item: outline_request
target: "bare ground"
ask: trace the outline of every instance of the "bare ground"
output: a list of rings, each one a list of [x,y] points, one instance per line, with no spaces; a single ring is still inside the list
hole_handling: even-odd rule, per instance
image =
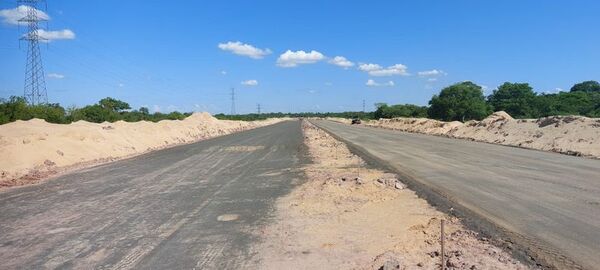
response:
[[[465,228],[458,219],[446,215],[436,210],[397,180],[395,175],[378,170],[366,168],[360,158],[352,154],[345,145],[311,124],[303,122],[304,139],[313,162],[303,170],[308,181],[277,202],[275,221],[258,232],[265,241],[256,248],[258,269],[379,269],[386,263],[397,269],[435,269],[440,267],[440,223],[442,219],[446,221],[446,269],[529,269],[529,267],[514,259],[506,252],[490,243],[476,233]]]

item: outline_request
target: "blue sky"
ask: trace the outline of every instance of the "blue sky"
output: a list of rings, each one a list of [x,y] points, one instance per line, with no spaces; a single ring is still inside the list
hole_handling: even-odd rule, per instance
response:
[[[153,110],[208,111],[212,113],[230,112],[229,88],[235,87],[237,95],[236,108],[239,113],[255,112],[257,102],[267,111],[330,111],[361,110],[363,98],[371,110],[375,102],[427,104],[432,95],[448,84],[468,80],[487,87],[487,94],[504,81],[528,82],[539,92],[567,90],[576,82],[593,79],[600,80],[600,21],[597,17],[600,6],[599,1],[342,1],[86,1],[48,0],[48,29],[56,40],[42,46],[49,100],[66,106],[91,104],[108,95],[127,101],[134,107],[146,106]],[[0,97],[22,95],[26,44],[18,41],[25,28],[10,23],[11,10],[17,7],[16,1],[1,0],[0,29]],[[331,63],[337,55],[349,61],[336,61],[340,66]],[[254,79],[258,85],[241,84]]]

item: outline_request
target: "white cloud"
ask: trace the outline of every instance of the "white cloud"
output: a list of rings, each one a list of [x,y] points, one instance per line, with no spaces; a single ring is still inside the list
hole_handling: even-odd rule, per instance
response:
[[[328,86],[333,86],[333,83],[331,82],[325,82],[325,85]]]
[[[308,53],[302,50],[296,51],[287,50],[286,52],[280,55],[277,61],[277,65],[281,67],[295,67],[301,64],[310,64],[318,62],[324,59],[326,57],[321,53],[314,50]]]
[[[381,66],[377,64],[373,64],[369,63],[370,64],[360,64],[359,66],[359,70],[367,72],[369,75],[374,76],[392,76],[396,75],[405,76],[411,75],[407,72],[408,67],[402,64],[397,64],[384,68]]]
[[[25,22],[20,22],[19,20],[27,16],[28,11],[30,7],[25,5],[21,5],[16,8],[0,10],[0,16],[3,20],[4,23],[16,25],[20,24],[23,25],[28,24]],[[50,18],[45,12],[35,9],[37,17],[43,20],[50,20]]]
[[[359,68],[359,70],[368,72],[376,70],[381,70],[382,68],[381,66],[377,64],[373,64],[369,63],[370,64],[366,64],[362,63],[364,64],[360,64],[358,68]]]
[[[241,83],[242,85],[251,86],[257,86],[259,84],[257,80],[245,80],[247,81],[242,81]]]
[[[54,40],[70,40],[75,39],[75,34],[72,30],[66,29],[58,31],[47,31],[42,29],[38,29],[40,30],[37,30],[37,34],[42,40],[40,41],[45,42],[50,42]],[[26,35],[23,36],[27,36],[27,33]]]
[[[243,43],[239,41],[234,42],[230,41],[226,43],[222,43],[218,44],[218,48],[225,51],[228,51],[235,54],[249,57],[255,59],[261,59],[268,55],[272,53],[270,49],[260,49],[248,44]]]
[[[31,7],[24,5],[22,5],[16,8],[0,10],[0,17],[4,23],[16,25],[24,25],[27,23],[18,21],[27,16],[28,11]],[[68,39],[75,39],[75,34],[72,30],[68,29],[61,30],[57,31],[47,31],[43,29],[39,29],[36,33],[39,37],[43,39],[42,41],[49,42],[53,40]],[[34,9],[38,18],[42,20],[50,20],[50,17],[44,12],[37,9]],[[22,36],[26,37],[34,33],[29,33]]]
[[[557,92],[562,92],[565,91],[561,88],[555,88],[554,91]]]
[[[56,79],[62,79],[66,77],[62,74],[54,73],[51,73],[47,74],[48,79],[49,78]]]
[[[372,87],[389,86],[393,86],[396,84],[392,81],[390,81],[383,83],[379,83],[371,79],[369,79],[366,83],[366,85]]]
[[[447,75],[447,73],[441,70],[433,69],[434,70],[424,71],[418,72],[418,76],[423,77],[434,77],[438,76]]]
[[[426,81],[433,82],[434,82],[438,80],[437,78],[430,78]]]
[[[223,70],[220,72],[222,75],[227,75],[227,71]]]
[[[344,57],[342,56],[337,56],[335,57],[329,61],[329,63],[343,68],[346,69],[347,69],[355,65],[355,64]]]
[[[153,112],[161,112],[161,107],[158,105],[153,105]]]
[[[120,83],[118,85],[119,88],[123,88],[125,85],[126,84]]]

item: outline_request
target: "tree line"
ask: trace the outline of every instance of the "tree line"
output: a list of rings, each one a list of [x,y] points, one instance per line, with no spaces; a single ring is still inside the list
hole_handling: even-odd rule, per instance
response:
[[[507,82],[501,85],[488,96],[484,96],[482,87],[474,83],[468,81],[455,84],[442,89],[440,93],[433,96],[429,102],[429,106],[418,106],[410,104],[402,104],[389,106],[383,103],[376,105],[377,109],[373,115],[374,119],[401,117],[426,117],[446,121],[457,121],[480,120],[488,116],[495,111],[505,111],[513,117],[518,119],[529,118],[537,118],[555,115],[580,115],[590,117],[600,117],[600,83],[593,81],[587,81],[575,84],[568,92],[562,91],[558,93],[536,93],[528,83],[513,83]]]
[[[495,111],[505,111],[516,119],[537,118],[554,115],[580,115],[590,117],[600,117],[600,83],[593,81],[585,81],[574,85],[568,92],[562,91],[558,93],[536,93],[528,83],[515,83],[507,82],[501,85],[490,95],[486,97],[483,92],[483,88],[475,83],[467,81],[454,84],[442,89],[439,94],[432,96],[428,106],[422,106],[411,104],[405,104],[389,105],[385,103],[375,103],[376,110],[372,112],[359,112],[355,111],[332,113],[275,113],[232,115],[219,114],[215,116],[220,119],[251,121],[275,117],[333,117],[350,118],[373,119],[403,117],[418,117],[436,119],[446,121],[457,121],[480,120],[488,116]]]
[[[56,103],[37,105],[29,105],[24,98],[14,96],[7,99],[0,99],[0,125],[18,120],[29,120],[34,118],[43,119],[51,123],[66,124],[81,120],[97,123],[108,122],[113,122],[122,120],[127,122],[148,121],[156,122],[162,120],[182,120],[192,113],[187,113],[173,112],[166,114],[158,112],[150,113],[148,108],[144,107],[134,110],[133,111],[128,103],[120,100],[109,97],[100,100],[98,103],[80,108],[70,107],[66,109]]]
[[[484,96],[482,87],[472,82],[467,81],[454,84],[442,89],[439,94],[432,96],[428,106],[408,104],[389,105],[384,103],[375,104],[377,109],[372,112],[346,112],[310,113],[272,113],[233,115],[218,114],[214,116],[219,119],[249,121],[283,117],[331,117],[373,119],[401,117],[424,117],[446,121],[457,121],[480,120],[488,116],[495,111],[505,111],[515,118],[536,118],[554,115],[580,115],[590,117],[600,117],[600,83],[593,81],[586,81],[573,85],[569,92],[563,91],[556,93],[536,93],[528,83],[515,83],[507,82],[501,85],[488,96]],[[30,106],[22,97],[12,97],[8,99],[0,99],[0,124],[21,120],[28,120],[34,118],[40,118],[52,123],[69,123],[80,120],[98,123],[105,122],[113,122],[121,120],[129,122],[143,121],[182,120],[192,113],[173,112],[166,114],[158,112],[150,114],[148,108],[142,107],[133,111],[128,103],[109,97],[102,99],[98,103],[80,108],[72,107],[66,109],[57,104],[50,104]]]

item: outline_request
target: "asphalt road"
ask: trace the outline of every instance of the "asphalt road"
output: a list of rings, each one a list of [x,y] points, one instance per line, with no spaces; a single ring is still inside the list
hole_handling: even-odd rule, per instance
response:
[[[543,254],[538,254],[560,268],[578,268],[573,262],[587,269],[600,269],[600,161],[545,152],[453,139],[372,128],[352,126],[326,121],[315,121],[316,124],[351,144],[355,148],[392,167],[403,175],[432,189],[452,202],[464,207],[476,214],[521,237],[518,241]]]
[[[73,173],[38,185],[8,190],[0,193],[0,269],[42,269],[46,268],[79,269],[243,269],[252,264],[251,247],[258,239],[254,230],[269,219],[275,199],[290,191],[301,178],[299,168],[304,161],[301,151],[303,146],[299,121],[288,121],[279,124],[151,153],[137,157]]]

